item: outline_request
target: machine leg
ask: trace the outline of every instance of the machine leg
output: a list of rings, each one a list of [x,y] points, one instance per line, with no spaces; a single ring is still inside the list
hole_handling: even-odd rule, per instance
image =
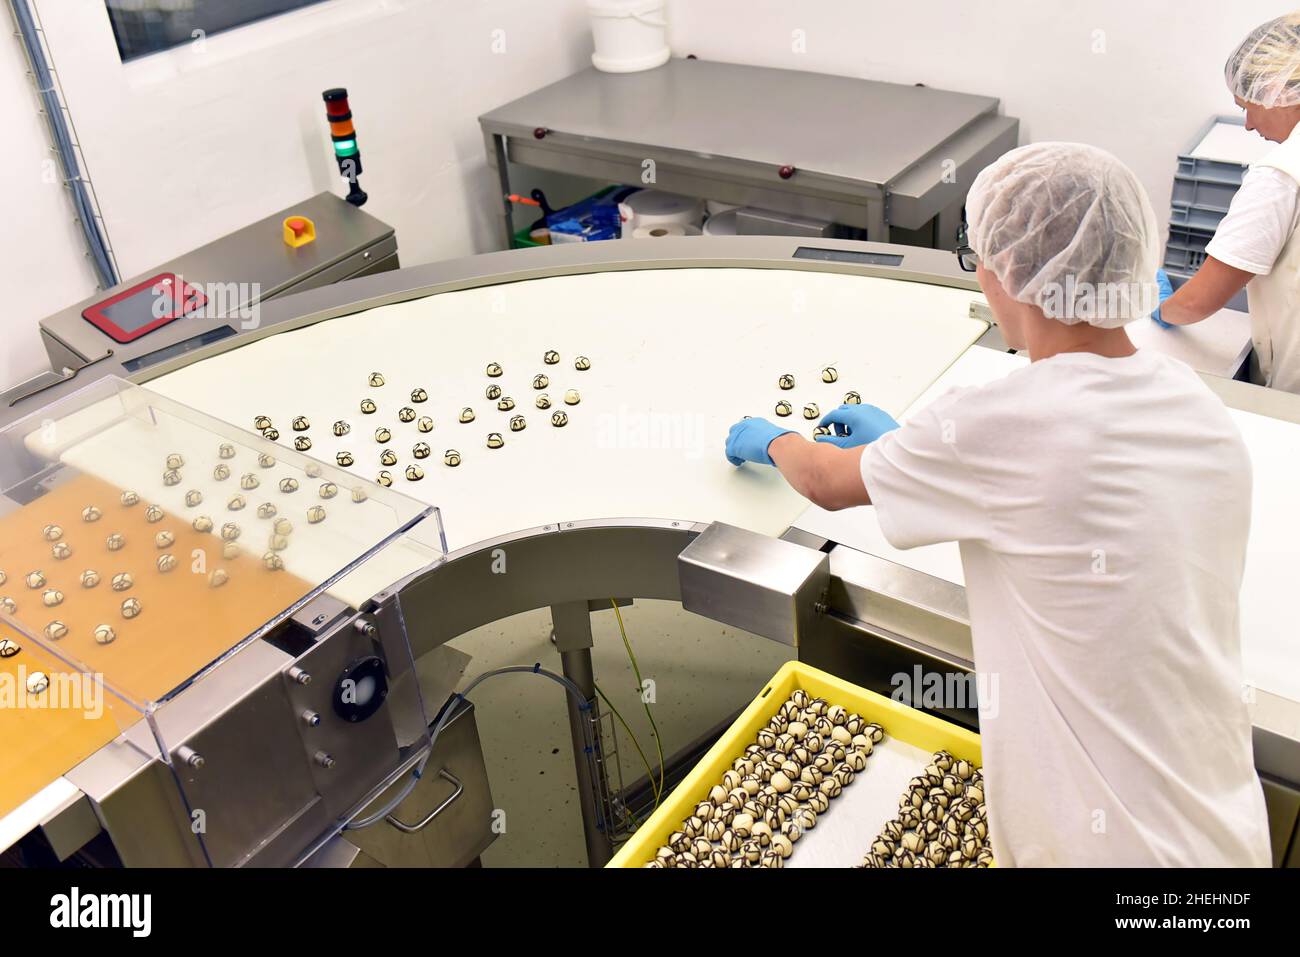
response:
[[[504,136],[494,134],[491,138],[494,159],[496,164],[503,208],[503,249],[510,250],[513,246],[513,205],[508,198],[511,191],[510,187],[508,163]]]
[[[590,867],[603,867],[612,856],[613,850],[604,809],[598,805],[597,794],[607,794],[608,784],[603,755],[597,753],[594,762],[587,752],[589,731],[598,732],[599,711],[595,693],[591,650],[593,643],[587,602],[567,603],[551,607],[556,646],[561,655],[563,674],[579,688],[591,707],[591,711],[581,711],[573,695],[566,695],[569,720],[574,753],[580,802]],[[597,732],[595,742],[598,747],[600,740]]]
[[[867,237],[868,241],[887,243],[891,241],[889,230],[885,215],[885,205],[883,199],[870,201],[867,206]]]

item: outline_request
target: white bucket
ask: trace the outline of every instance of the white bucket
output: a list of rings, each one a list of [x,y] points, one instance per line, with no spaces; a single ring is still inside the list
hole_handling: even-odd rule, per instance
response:
[[[640,190],[629,195],[619,206],[623,238],[629,238],[640,227],[670,224],[699,226],[703,216],[703,203],[700,199],[654,190]]]
[[[652,69],[665,63],[671,55],[667,40],[667,24],[664,14],[664,0],[587,0],[595,48],[591,61],[597,69],[607,72],[624,73]]]
[[[657,225],[637,227],[631,235],[632,239],[650,239],[684,237],[701,235],[701,230],[698,226],[673,223],[666,223]]]

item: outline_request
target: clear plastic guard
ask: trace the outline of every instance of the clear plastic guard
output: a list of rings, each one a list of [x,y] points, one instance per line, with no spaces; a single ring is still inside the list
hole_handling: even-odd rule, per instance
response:
[[[0,723],[10,743],[0,764],[0,815],[124,732],[141,751],[173,764],[185,725],[162,714],[170,702],[208,678],[223,663],[325,593],[355,608],[405,576],[445,559],[446,547],[438,509],[117,378],[107,377],[0,432],[0,642]],[[391,668],[414,671],[405,633],[385,638]],[[394,759],[399,763],[422,744],[416,731]],[[404,717],[403,725],[428,731],[423,711]],[[417,694],[401,696],[422,708]],[[175,775],[185,796],[184,774]]]

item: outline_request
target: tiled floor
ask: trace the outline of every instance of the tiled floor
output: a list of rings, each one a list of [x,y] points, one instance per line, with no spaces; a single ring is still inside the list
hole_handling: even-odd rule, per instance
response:
[[[496,807],[505,812],[505,831],[482,858],[485,866],[586,866],[586,857],[564,696],[560,685],[540,677],[520,674],[496,677],[479,686],[472,695]],[[655,703],[650,705],[668,756],[746,705],[783,662],[795,656],[791,648],[691,615],[672,602],[639,601],[633,606],[620,609],[644,679],[654,682]],[[561,658],[549,640],[551,625],[548,610],[522,614],[470,632],[450,644],[473,657],[466,672],[467,680],[491,668],[537,662],[558,673]],[[653,763],[657,761],[654,743],[632,670],[612,612],[593,614],[595,678],[600,687],[622,713]],[[638,755],[619,728],[620,761],[626,782],[646,773]]]

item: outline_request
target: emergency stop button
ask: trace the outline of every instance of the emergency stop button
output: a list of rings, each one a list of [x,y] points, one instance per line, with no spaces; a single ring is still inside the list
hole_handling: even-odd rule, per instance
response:
[[[292,216],[284,219],[283,224],[283,236],[285,244],[291,247],[299,247],[314,241],[316,236],[314,223],[310,219],[300,216]]]

